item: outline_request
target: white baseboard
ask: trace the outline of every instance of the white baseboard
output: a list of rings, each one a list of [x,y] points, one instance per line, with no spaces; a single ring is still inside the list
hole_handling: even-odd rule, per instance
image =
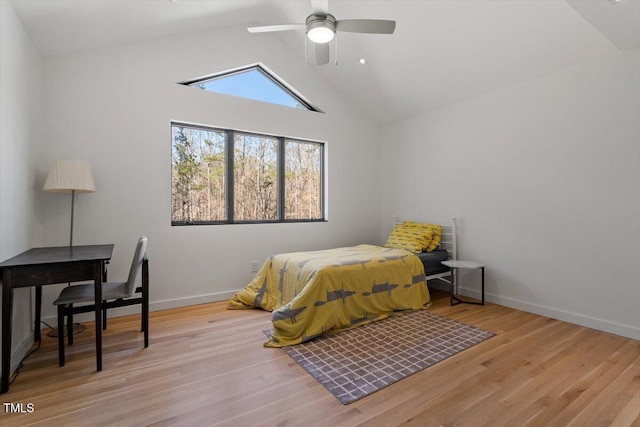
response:
[[[567,311],[539,305],[520,300],[493,294],[485,293],[485,300],[492,303],[524,311],[559,320],[630,338],[640,340],[640,328],[634,326],[613,322],[606,320]],[[464,295],[474,298],[481,299],[481,293],[476,289],[472,289],[460,287],[459,292]]]

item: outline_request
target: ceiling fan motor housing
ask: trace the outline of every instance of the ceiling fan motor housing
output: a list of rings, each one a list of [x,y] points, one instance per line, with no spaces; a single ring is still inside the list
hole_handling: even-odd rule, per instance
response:
[[[336,31],[336,20],[334,16],[330,14],[322,15],[316,14],[312,14],[307,17],[306,22],[306,32],[308,36],[312,41],[321,43],[330,41],[333,37]],[[330,36],[325,40],[321,41],[314,39],[313,33],[314,33],[313,29],[319,29],[315,31],[323,31],[330,30],[331,32]]]

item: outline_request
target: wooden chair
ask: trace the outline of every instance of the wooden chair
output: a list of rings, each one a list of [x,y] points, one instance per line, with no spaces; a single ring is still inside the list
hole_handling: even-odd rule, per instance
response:
[[[103,329],[106,329],[107,309],[132,305],[141,304],[141,329],[144,334],[144,348],[149,346],[148,329],[149,297],[148,262],[146,255],[147,238],[143,236],[138,241],[132,262],[127,282],[102,282],[102,303]],[[95,312],[95,304],[77,306],[73,304],[82,303],[95,303],[94,283],[70,286],[63,289],[59,296],[53,303],[58,309],[58,334],[59,366],[64,366],[65,362],[64,337],[64,317],[67,316],[68,340],[69,345],[73,345],[73,315],[78,313]],[[141,286],[136,288],[135,283],[141,275]],[[140,297],[130,298],[135,294],[140,294]]]

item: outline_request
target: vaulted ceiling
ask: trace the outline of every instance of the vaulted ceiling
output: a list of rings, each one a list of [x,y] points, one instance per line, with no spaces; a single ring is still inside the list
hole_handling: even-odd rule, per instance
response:
[[[429,109],[437,108],[505,87],[588,60],[640,47],[640,0],[622,0],[615,4],[607,0],[519,0],[515,1],[493,0],[329,0],[329,11],[338,19],[366,18],[396,20],[397,24],[394,35],[339,33],[337,55],[330,64],[318,67],[318,71],[349,97],[377,123],[384,124]],[[13,8],[44,57],[139,40],[233,25],[244,26],[303,22],[312,11],[311,2],[303,0],[230,0],[226,1],[166,0],[12,0]],[[275,42],[286,43],[304,62],[305,48],[304,31],[289,31],[276,34],[254,34],[253,37],[271,37]],[[367,58],[366,66],[358,62],[359,58]]]

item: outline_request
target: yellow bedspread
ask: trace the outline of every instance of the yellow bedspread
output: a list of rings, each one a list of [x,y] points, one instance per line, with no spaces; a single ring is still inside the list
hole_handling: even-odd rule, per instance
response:
[[[430,304],[430,296],[426,284],[423,264],[418,257],[403,249],[393,249],[370,245],[357,246],[318,251],[281,254],[270,257],[249,285],[230,300],[228,309],[257,308],[272,311],[273,333],[265,347],[281,347],[300,343],[327,332],[333,332],[385,318],[395,311],[426,309]]]

